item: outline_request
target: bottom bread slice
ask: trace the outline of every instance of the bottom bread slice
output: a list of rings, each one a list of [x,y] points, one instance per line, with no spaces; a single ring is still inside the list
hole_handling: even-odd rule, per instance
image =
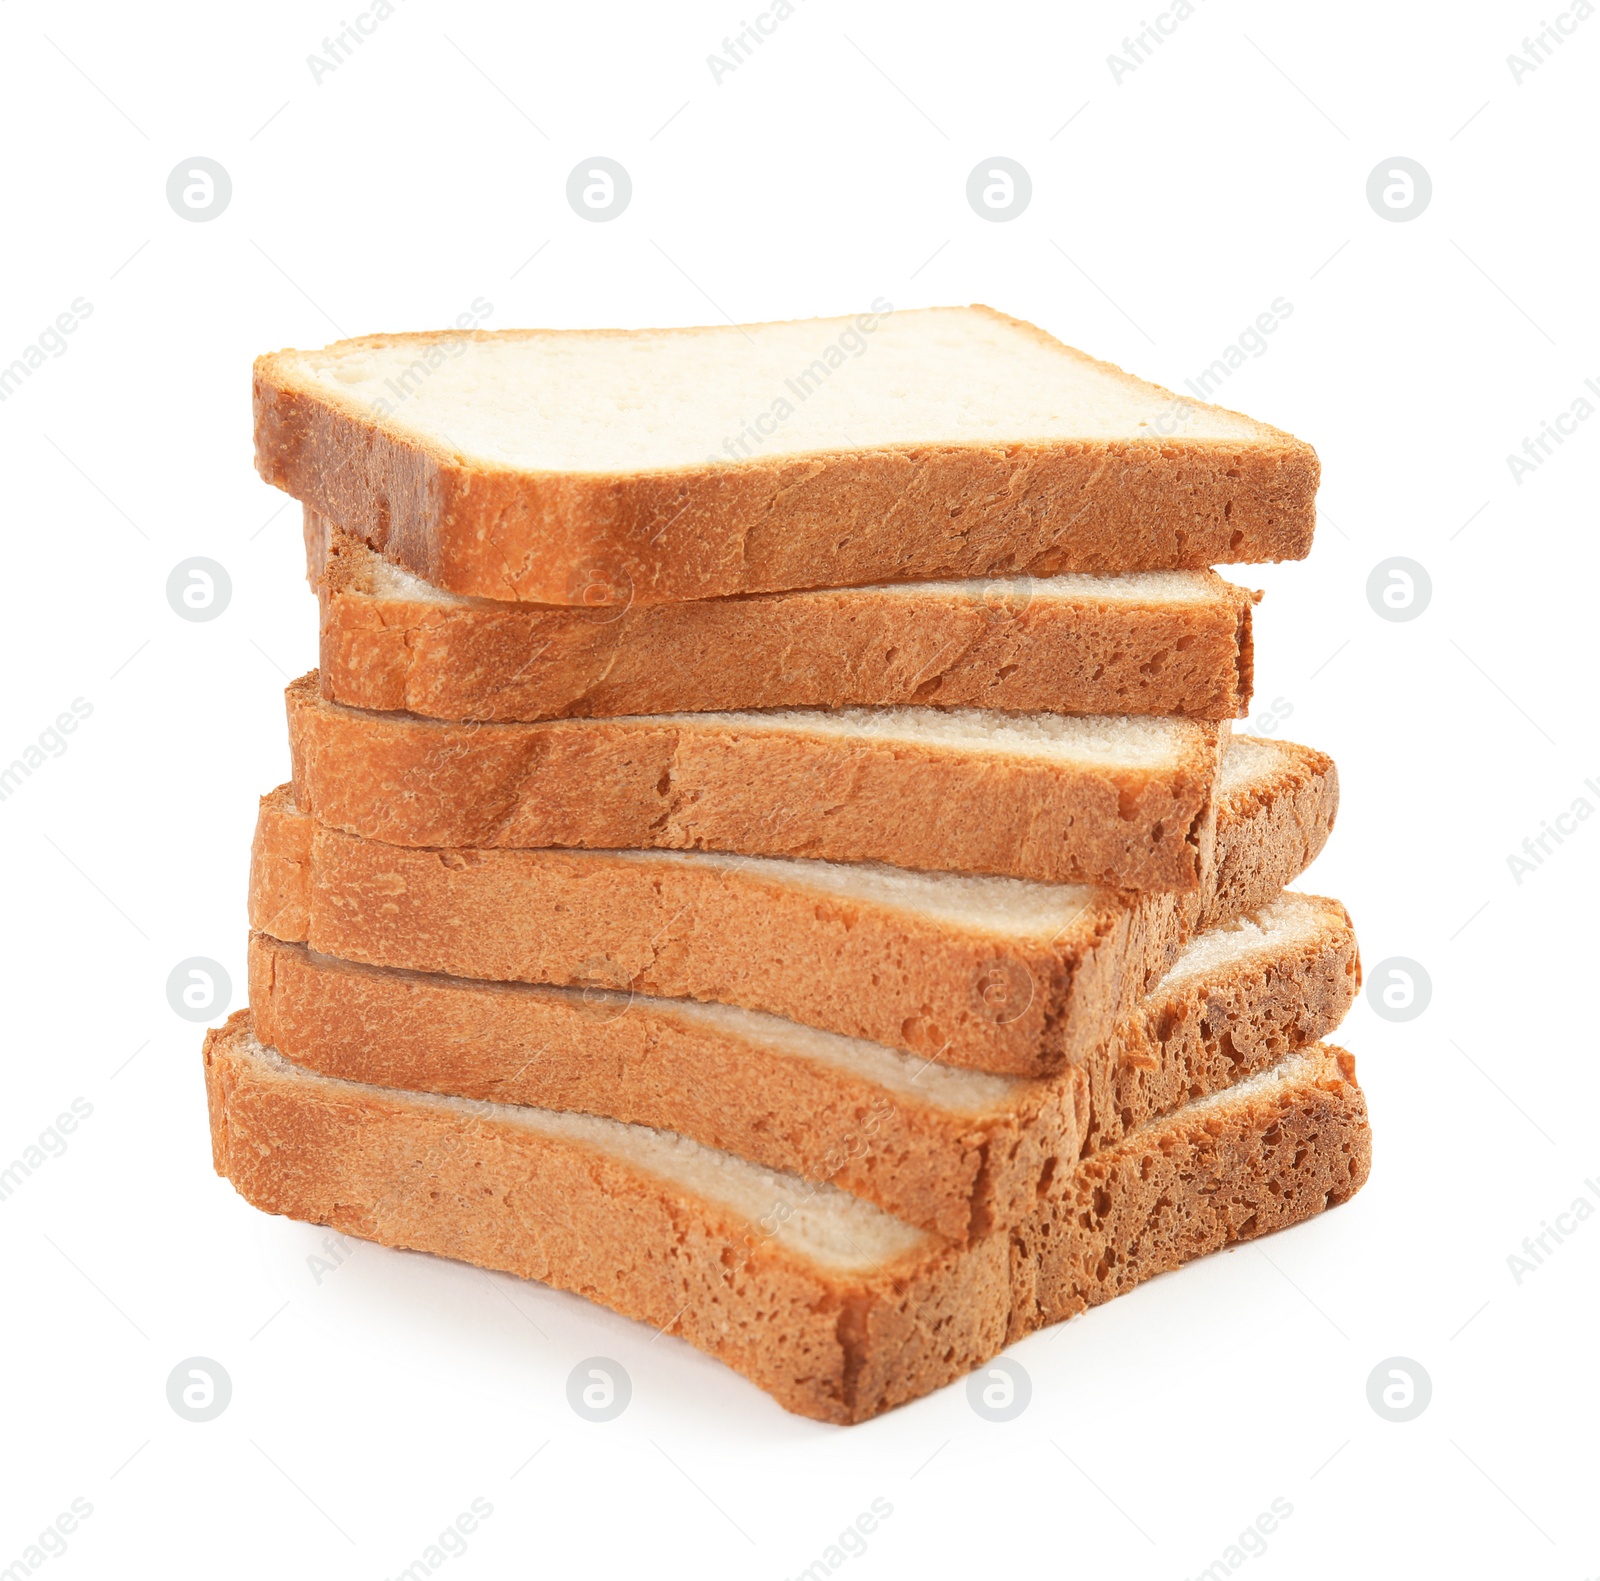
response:
[[[857,1423],[957,1379],[1015,1339],[1220,1247],[1300,1221],[1356,1192],[1371,1166],[1367,1114],[1350,1055],[1319,1044],[1232,1088],[1147,1124],[1079,1166],[1071,1186],[1016,1227],[957,1246],[836,1188],[776,1173],[669,1133],[601,1118],[373,1087],[305,1072],[258,1043],[247,1011],[207,1034],[204,1054],[215,1167],[253,1205],[392,1246],[433,1252],[573,1291],[681,1337],[740,1372],[794,1412],[833,1423]]]

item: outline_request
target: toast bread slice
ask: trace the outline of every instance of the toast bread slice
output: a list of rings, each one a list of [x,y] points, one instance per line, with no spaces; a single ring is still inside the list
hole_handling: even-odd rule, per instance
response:
[[[1264,907],[1322,849],[1337,808],[1337,774],[1327,756],[1288,743],[1260,742],[1250,749],[1248,771],[1228,772],[1217,805],[1219,859],[1211,871],[1227,880],[1187,895],[1040,884],[1016,879],[698,852],[403,848],[333,831],[298,810],[286,786],[262,799],[252,855],[249,916],[253,929],[345,960],[469,978],[612,988],[661,997],[725,1002],[968,1068],[1015,1075],[1050,1075],[1099,1047],[1170,966],[1190,935]]]
[[[1065,1181],[1080,1154],[1111,1144],[1153,1117],[1258,1072],[1335,1031],[1360,984],[1355,937],[1342,905],[1290,892],[1247,920],[1196,937],[1107,1045],[1052,1078],[1020,1078],[973,1072],[737,1007],[655,998],[616,990],[486,982],[359,965],[255,933],[249,947],[249,995],[258,1037],[291,1062],[322,1074],[372,1085],[597,1115],[671,1131],[771,1169],[837,1185],[910,1223],[959,1242],[1016,1224]]]
[[[1126,889],[1196,890],[1213,852],[1215,779],[1228,724],[1144,716],[1071,716],[925,707],[689,714],[516,723],[458,723],[353,709],[324,699],[314,672],[289,685],[286,700],[296,805],[332,828],[401,846],[703,850],[1002,875],[1048,883],[1086,883]]]
[[[215,1168],[254,1206],[390,1246],[430,1252],[568,1289],[684,1339],[743,1374],[788,1409],[826,1422],[857,1423],[954,1381],[1013,1341],[1214,1250],[1306,1219],[1359,1190],[1371,1165],[1366,1109],[1349,1054],[1318,1044],[1235,1087],[1145,1126],[1077,1167],[1070,1187],[1023,1224],[956,1247],[832,1186],[801,1182],[664,1132],[610,1120],[359,1085],[304,1071],[258,1043],[247,1011],[206,1035],[204,1059]]]
[[[461,597],[425,584],[308,509],[305,522],[309,579],[320,600],[320,686],[330,702],[441,719],[510,721],[759,709],[922,705],[1079,714],[1146,714],[1221,721],[1247,713],[1253,677],[1252,611],[1259,596],[1206,570],[902,583],[603,608],[569,607]]]
[[[896,311],[882,299],[871,313],[805,322],[637,331],[507,330],[376,336],[258,358],[253,379],[258,473],[423,580],[454,593],[566,606],[652,604],[788,589],[1000,574],[1202,569],[1212,564],[1302,558],[1310,549],[1319,463],[1309,445],[1248,418],[1172,394],[1063,345],[1035,327],[980,306]]]

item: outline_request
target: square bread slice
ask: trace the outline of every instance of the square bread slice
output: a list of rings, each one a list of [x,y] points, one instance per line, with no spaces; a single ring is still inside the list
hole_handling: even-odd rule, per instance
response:
[[[1034,1079],[977,1073],[742,1008],[608,990],[489,982],[360,965],[253,933],[249,951],[249,995],[257,1036],[293,1063],[322,1074],[373,1085],[603,1116],[671,1131],[777,1171],[836,1185],[910,1223],[960,1242],[1017,1224],[1065,1183],[1080,1154],[1111,1144],[1151,1118],[1271,1066],[1336,1029],[1360,984],[1356,940],[1344,908],[1336,902],[1287,892],[1253,917],[1197,936],[1106,1046],[1054,1077]]]
[[[1051,1074],[1099,1045],[1168,968],[1191,932],[1253,912],[1269,902],[1321,850],[1337,809],[1337,779],[1331,759],[1301,746],[1236,737],[1246,766],[1230,770],[1217,802],[1217,857],[1205,888],[1188,894],[1123,891],[871,865],[691,852],[397,847],[330,829],[298,810],[286,786],[262,799],[252,856],[250,916],[254,929],[343,959],[462,977],[608,988],[734,1004],[970,1068],[1022,1075]]]
[[[254,378],[256,463],[260,475],[431,584],[458,594],[559,605],[653,604],[765,591],[998,574],[1202,569],[1212,564],[1301,558],[1310,550],[1319,464],[1311,447],[1275,429],[1144,382],[1061,344],[1035,327],[981,306],[896,310],[880,299],[870,314],[799,322],[627,331],[515,330],[382,335],[259,357]]]
[[[781,708],[924,705],[1075,714],[1150,714],[1220,721],[1245,715],[1252,691],[1254,594],[1206,570],[910,582],[603,608],[565,607],[458,596],[424,583],[308,509],[305,513],[309,579],[320,600],[320,681],[325,697],[348,706],[454,720],[521,720]]]
[[[1147,716],[1073,716],[922,707],[711,713],[514,723],[449,722],[352,708],[322,698],[315,671],[290,685],[286,698],[296,805],[332,828],[401,846],[544,847],[702,850],[975,873],[1133,889],[1196,890],[1213,853],[1213,790],[1228,724]]]
[[[1356,1192],[1370,1169],[1370,1131],[1351,1056],[1319,1044],[1234,1087],[1141,1128],[1079,1166],[1061,1198],[1039,1206],[1022,1227],[955,1246],[835,1187],[780,1174],[666,1132],[590,1116],[376,1088],[306,1072],[258,1043],[247,1011],[206,1035],[204,1059],[215,1167],[252,1205],[386,1245],[435,1253],[568,1289],[684,1339],[745,1375],[789,1410],[832,1423],[857,1423],[954,1381],[1016,1339],[1221,1247],[1301,1221]]]

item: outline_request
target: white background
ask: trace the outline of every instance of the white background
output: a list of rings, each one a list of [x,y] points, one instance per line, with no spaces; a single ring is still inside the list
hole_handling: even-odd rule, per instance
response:
[[[1594,699],[1594,421],[1518,485],[1504,458],[1598,378],[1592,149],[1600,19],[1588,23],[1518,85],[1505,60],[1546,13],[1516,4],[1291,6],[1210,0],[1118,85],[1106,58],[1146,16],[1131,5],[800,5],[753,58],[717,84],[705,59],[751,10],[708,5],[535,8],[404,0],[355,56],[315,84],[305,59],[350,12],[327,4],[57,8],[9,0],[3,10],[4,363],[82,295],[93,313],[0,410],[7,588],[0,760],[9,761],[79,697],[93,714],[0,808],[6,996],[0,1163],[16,1157],[77,1097],[94,1112],[0,1207],[6,1364],[0,1568],[77,1497],[94,1507],[47,1575],[395,1576],[477,1497],[494,1507],[448,1575],[795,1576],[877,1497],[894,1507],[846,1574],[1197,1575],[1276,1497],[1294,1509],[1246,1573],[1592,1576],[1600,1567],[1592,1464],[1600,1223],[1590,1219],[1518,1284],[1506,1259],[1600,1175],[1591,992],[1600,819],[1584,824],[1518,885],[1506,858],[1600,778]],[[1343,1030],[1371,1102],[1376,1164],[1366,1191],[1322,1220],[1186,1270],[1018,1347],[1034,1399],[1011,1424],[980,1421],[959,1386],[852,1430],[795,1419],[719,1364],[571,1297],[431,1259],[363,1246],[318,1283],[307,1266],[324,1233],[254,1212],[211,1172],[196,1027],[168,1009],[166,977],[187,956],[221,960],[243,993],[246,859],[257,795],[287,776],[280,688],[314,662],[314,605],[302,582],[297,514],[251,470],[251,357],[370,331],[441,327],[484,296],[496,325],[652,325],[858,312],[881,293],[899,306],[984,300],[1139,373],[1181,388],[1280,295],[1294,311],[1221,398],[1315,443],[1324,463],[1321,528],[1309,562],[1232,573],[1260,587],[1258,718],[1337,756],[1345,794],[1339,829],[1305,886],[1349,903],[1368,961],[1413,957],[1433,980],[1428,1011],[1396,1026],[1360,1004]],[[635,196],[614,223],[585,223],[564,200],[567,172],[596,153],[625,164]],[[564,1398],[573,1365],[598,1353],[627,1367],[634,1400],[613,1424],[580,1421]],[[1008,224],[979,219],[963,195],[973,165],[1000,153],[1031,172],[1032,205]],[[167,573],[194,554],[226,566],[234,595],[221,619],[186,624],[165,601]],[[180,1420],[164,1397],[172,1366],[200,1354],[227,1368],[234,1398],[213,1423]],[[1410,623],[1380,620],[1364,595],[1372,567],[1399,554],[1428,568],[1433,602]],[[195,154],[220,161],[234,184],[225,214],[189,224],[165,200],[168,172]],[[1421,162],[1435,191],[1418,219],[1388,223],[1366,201],[1368,172],[1395,154]],[[1407,1425],[1380,1420],[1365,1398],[1373,1366],[1398,1354],[1428,1371],[1432,1404]]]

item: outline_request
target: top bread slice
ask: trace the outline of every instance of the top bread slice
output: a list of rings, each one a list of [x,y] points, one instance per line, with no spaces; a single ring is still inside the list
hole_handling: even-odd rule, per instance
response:
[[[752,709],[916,705],[1092,715],[1162,715],[1220,722],[1246,713],[1253,683],[1252,611],[1260,596],[1204,570],[908,582],[856,588],[816,589],[615,608],[562,607],[457,596],[416,578],[309,509],[304,514],[309,581],[320,602],[320,684],[330,702],[449,720],[512,721]]]
[[[556,605],[654,604],[762,591],[996,574],[1159,570],[1304,557],[1311,543],[1318,464],[1310,446],[1247,418],[1177,396],[1064,346],[1033,326],[983,307],[895,310],[881,299],[868,314],[803,322],[638,331],[528,330],[376,336],[258,358],[254,383],[256,458],[261,475],[428,582],[455,593]]]

